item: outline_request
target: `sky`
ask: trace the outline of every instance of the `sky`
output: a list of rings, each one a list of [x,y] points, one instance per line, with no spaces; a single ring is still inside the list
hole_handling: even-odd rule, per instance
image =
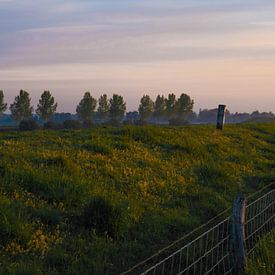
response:
[[[275,111],[275,0],[115,0],[0,0],[0,89],[4,90],[6,101],[10,104],[20,89],[27,90],[31,95],[35,107],[43,90],[50,90],[57,100],[59,112],[74,112],[77,104],[86,91],[90,91],[95,98],[106,92],[110,97],[114,92],[123,95],[127,103],[127,110],[131,111],[137,109],[141,95],[148,94],[154,99],[159,94],[175,93],[177,95],[188,93],[195,100],[195,110],[215,108],[219,104],[226,104],[230,112]]]

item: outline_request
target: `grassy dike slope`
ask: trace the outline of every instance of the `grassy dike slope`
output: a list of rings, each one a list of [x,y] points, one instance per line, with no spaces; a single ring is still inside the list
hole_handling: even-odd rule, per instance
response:
[[[254,251],[249,260],[248,265],[249,266],[248,275],[256,275],[260,274],[265,275],[270,275],[274,274],[275,258],[275,230],[274,230],[270,233],[258,243],[254,250]]]
[[[228,125],[223,132],[215,130],[214,126],[160,127],[147,126],[142,127],[102,128],[98,127],[91,130],[69,131],[41,131],[25,133],[0,133],[0,274],[117,274],[209,219],[231,205],[232,198],[241,190],[253,192],[267,183],[275,180],[275,124]]]

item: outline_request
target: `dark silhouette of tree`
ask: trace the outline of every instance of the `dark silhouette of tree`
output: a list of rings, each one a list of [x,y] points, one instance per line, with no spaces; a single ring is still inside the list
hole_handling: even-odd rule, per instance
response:
[[[0,90],[0,117],[2,117],[4,112],[6,111],[7,107],[7,103],[4,102],[4,94],[2,90]]]
[[[171,118],[175,116],[177,112],[176,107],[177,109],[177,104],[175,103],[177,103],[175,94],[171,93],[173,94],[169,94],[167,99],[165,100],[166,104],[166,110],[167,118]]]
[[[24,119],[28,119],[32,117],[33,108],[31,105],[31,98],[29,97],[29,93],[21,89],[19,95],[16,96],[13,104],[10,105],[10,109],[11,113],[13,119],[19,122]]]
[[[54,114],[57,108],[58,103],[55,103],[55,99],[54,98],[51,94],[50,91],[44,91],[41,96],[39,103],[37,106],[36,114],[41,117],[44,121],[48,121]]]
[[[123,97],[116,94],[113,94],[113,96],[110,100],[110,116],[111,120],[118,122],[120,122],[123,118],[126,111],[126,104],[124,101]]]
[[[166,104],[165,99],[163,95],[162,96],[158,95],[155,101],[154,108],[154,117],[158,119],[163,118],[165,116],[166,108]]]
[[[140,102],[139,109],[138,109],[140,117],[140,120],[144,122],[146,121],[150,118],[154,111],[154,103],[151,99],[149,95],[145,95],[141,98]]]
[[[90,92],[86,92],[83,97],[76,109],[76,112],[78,116],[83,122],[87,122],[91,121],[94,114],[97,102],[96,99],[91,96]]]
[[[109,101],[106,94],[105,94],[101,96],[100,97],[98,101],[98,107],[97,114],[100,119],[107,119],[109,115],[110,107]]]
[[[194,102],[190,97],[189,95],[183,93],[179,98],[177,101],[177,112],[179,117],[185,118],[188,114],[192,113],[194,104]]]

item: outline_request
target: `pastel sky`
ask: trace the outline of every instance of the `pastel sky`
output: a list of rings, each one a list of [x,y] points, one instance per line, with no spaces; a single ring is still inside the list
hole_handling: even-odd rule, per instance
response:
[[[190,94],[195,101],[195,109],[204,108],[214,108],[220,103],[226,104],[230,111],[275,111],[275,0],[121,0],[0,0],[0,89],[4,90],[7,102],[11,103],[21,88],[30,92],[34,106],[36,105],[41,92],[49,88],[59,103],[58,111],[75,111],[75,107],[85,91],[90,90],[96,98],[103,93],[110,95],[116,93],[122,94],[127,102],[128,111],[136,109],[140,98],[143,94],[149,94],[154,98],[158,93],[165,94],[173,92],[178,95],[183,92]]]

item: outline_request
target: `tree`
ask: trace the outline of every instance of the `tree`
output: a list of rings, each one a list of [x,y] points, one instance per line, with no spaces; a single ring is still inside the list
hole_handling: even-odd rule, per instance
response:
[[[124,101],[123,97],[116,94],[113,94],[113,96],[110,100],[110,115],[111,119],[117,122],[118,122],[123,119],[124,115],[126,111],[126,104]]]
[[[105,94],[101,96],[100,97],[98,101],[98,111],[97,109],[98,117],[101,119],[105,119],[109,116],[109,112],[110,108],[109,101],[106,94]]]
[[[21,89],[19,95],[16,96],[13,104],[10,105],[10,109],[12,117],[12,118],[19,122],[24,119],[27,119],[32,117],[33,108],[31,105],[31,99],[28,92]]]
[[[183,93],[179,98],[177,101],[177,112],[179,117],[185,117],[193,111],[194,102],[190,97],[189,95]]]
[[[145,121],[153,114],[154,108],[154,103],[151,99],[149,95],[144,95],[141,99],[140,101],[139,110],[140,119],[141,121]]]
[[[0,90],[0,118],[6,110],[7,108],[7,103],[4,103],[4,94],[2,90]]]
[[[82,121],[84,122],[91,121],[96,107],[97,101],[91,96],[90,92],[86,92],[83,97],[76,109],[77,114]]]
[[[167,99],[165,100],[166,104],[166,114],[168,118],[171,118],[172,117],[176,114],[177,110],[176,111],[177,106],[176,101],[177,103],[175,94],[171,93],[173,94],[169,94]]]
[[[160,118],[164,117],[166,109],[166,105],[164,96],[162,95],[163,96],[158,95],[155,101],[154,108],[154,115],[156,118]]]
[[[55,100],[53,96],[51,95],[50,91],[44,91],[40,98],[39,103],[37,106],[37,110],[36,111],[37,115],[41,117],[43,120],[47,121],[52,117],[55,112],[57,108],[57,103],[55,103]]]

